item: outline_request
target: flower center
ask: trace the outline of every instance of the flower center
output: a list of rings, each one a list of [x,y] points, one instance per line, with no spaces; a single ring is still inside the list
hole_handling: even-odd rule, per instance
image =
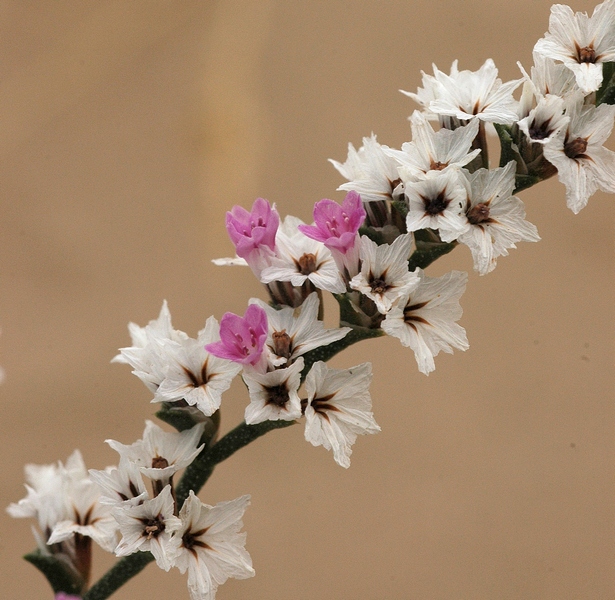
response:
[[[432,161],[430,165],[430,170],[435,170],[440,171],[444,169],[448,166],[448,163],[442,163],[438,161]]]
[[[596,59],[596,53],[592,45],[578,49],[578,59],[580,63],[595,63]]]
[[[564,152],[567,157],[573,159],[583,156],[587,148],[588,144],[586,139],[580,137],[568,142],[564,146]]]
[[[150,519],[143,520],[144,527],[143,531],[143,535],[149,540],[156,537],[160,534],[165,531],[165,525],[164,520],[159,513],[157,516]]]
[[[157,456],[152,459],[152,468],[157,468],[162,469],[168,467],[169,465],[168,460],[163,457]]]
[[[444,191],[442,191],[434,198],[428,198],[422,197],[423,203],[424,201],[425,212],[430,215],[433,216],[443,213],[448,206],[451,200],[446,197]]]
[[[533,140],[541,140],[545,139],[549,137],[553,130],[549,128],[551,120],[550,118],[539,124],[535,122],[533,123],[531,128],[529,128],[529,137]]]
[[[298,265],[301,274],[306,276],[317,271],[316,258],[314,254],[310,253],[306,253],[299,258]]]
[[[377,278],[370,281],[370,286],[373,293],[378,294],[382,294],[386,292],[389,288],[389,286],[385,280],[381,278]]]
[[[291,340],[290,336],[286,332],[284,328],[282,331],[273,331],[272,337],[274,348],[275,354],[286,359],[290,358],[291,354]]]
[[[479,203],[471,208],[467,213],[467,218],[471,224],[476,225],[482,223],[491,221],[490,216],[489,218],[490,210],[488,204],[484,203]]]
[[[284,408],[286,404],[290,399],[288,391],[286,385],[282,384],[283,385],[274,386],[267,389],[268,393],[268,404],[273,404],[281,408]]]

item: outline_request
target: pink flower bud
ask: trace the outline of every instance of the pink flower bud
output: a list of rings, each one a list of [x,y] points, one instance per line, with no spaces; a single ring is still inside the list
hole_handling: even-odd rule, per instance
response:
[[[262,355],[268,332],[268,323],[266,313],[262,308],[255,304],[251,304],[247,309],[244,317],[228,312],[223,315],[220,324],[220,341],[206,345],[205,349],[215,356],[246,365],[256,366]]]

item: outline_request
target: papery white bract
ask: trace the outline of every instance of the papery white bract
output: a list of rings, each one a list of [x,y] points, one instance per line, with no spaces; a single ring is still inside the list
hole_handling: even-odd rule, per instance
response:
[[[188,584],[191,600],[214,600],[217,588],[229,578],[244,579],[255,575],[250,556],[245,549],[246,534],[240,531],[243,525],[242,517],[249,503],[250,497],[246,495],[231,501],[219,503],[213,507],[202,503],[192,490],[179,513],[181,525],[171,540],[172,566],[177,567],[182,574],[188,571]]]
[[[306,422],[305,439],[315,446],[321,445],[329,450],[333,450],[335,462],[346,468],[350,466],[351,447],[358,435],[376,433],[381,430],[373,418],[369,386],[372,378],[371,363],[366,363],[347,369],[330,369],[323,361],[316,361],[306,377],[306,389],[308,396],[305,411]]]
[[[382,323],[382,329],[391,336],[398,337],[403,345],[413,349],[420,372],[428,374],[435,369],[434,357],[441,351],[452,353],[453,349],[466,350],[469,346],[464,329],[455,322],[463,315],[459,299],[465,290],[468,273],[453,271],[439,278],[426,277],[420,268],[417,272],[421,283],[411,292],[401,297]]]

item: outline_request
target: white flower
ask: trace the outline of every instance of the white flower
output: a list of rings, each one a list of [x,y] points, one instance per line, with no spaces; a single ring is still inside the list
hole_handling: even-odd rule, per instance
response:
[[[233,379],[241,369],[241,365],[212,355],[205,350],[205,345],[219,340],[219,324],[213,316],[207,319],[206,326],[199,333],[197,339],[187,338],[181,342],[167,345],[167,363],[164,369],[164,377],[155,393],[154,402],[185,400],[191,406],[195,406],[206,416],[210,416],[220,407],[222,394],[230,387]]]
[[[322,321],[318,320],[319,301],[317,293],[313,291],[299,308],[286,307],[276,310],[261,300],[254,298],[250,300],[250,304],[257,304],[266,311],[269,331],[266,343],[269,351],[269,362],[274,366],[290,364],[298,357],[315,348],[340,340],[349,332],[350,328],[344,327],[333,329],[325,329]]]
[[[423,74],[423,83],[430,81],[426,89],[432,90],[433,98],[429,103],[429,111],[441,115],[455,117],[462,120],[478,119],[482,121],[506,124],[511,124],[517,120],[517,101],[513,98],[512,93],[521,83],[521,79],[504,83],[497,77],[498,71],[492,59],[488,59],[478,71],[474,72],[468,70],[458,71],[457,60],[452,63],[450,75],[438,70],[434,64],[434,78]],[[425,101],[422,97],[419,101]]]
[[[245,422],[250,425],[259,423],[268,420],[293,420],[301,417],[301,402],[298,394],[298,390],[301,383],[301,374],[304,364],[304,357],[299,357],[290,367],[277,369],[266,373],[260,373],[253,369],[244,369],[243,378],[249,390],[250,402],[245,411]]]
[[[266,284],[275,281],[290,281],[293,286],[300,286],[308,280],[316,287],[334,293],[342,293],[346,291],[346,287],[330,251],[320,242],[307,237],[297,229],[298,225],[304,223],[299,219],[288,215],[276,234],[277,257],[272,260],[272,266],[265,268],[261,274],[261,282]]]
[[[615,61],[615,0],[607,0],[595,8],[591,17],[581,12],[573,13],[570,7],[560,4],[552,5],[549,23],[549,31],[535,44],[534,51],[552,59],[559,60],[575,74],[577,84],[585,94],[599,89],[603,78],[601,63]]]
[[[429,171],[442,171],[450,169],[463,167],[471,161],[480,153],[480,149],[471,151],[472,143],[478,133],[479,125],[477,120],[471,121],[468,125],[451,130],[443,128],[435,132],[423,113],[415,111],[411,117],[412,133],[412,141],[404,143],[401,151],[385,148],[384,152],[398,161],[399,165],[399,173],[403,181],[413,181],[424,178]]]
[[[412,242],[412,236],[408,234],[398,236],[392,244],[377,245],[366,236],[361,236],[361,272],[351,280],[350,287],[360,292],[375,302],[378,311],[383,314],[387,313],[395,301],[418,284],[418,278],[408,271],[408,263]]]
[[[415,231],[428,228],[439,230],[440,238],[447,243],[456,239],[469,228],[463,212],[468,192],[467,180],[457,169],[441,172],[430,172],[426,179],[406,184],[406,196],[408,203],[408,213],[406,217],[407,231]]]
[[[179,514],[181,525],[171,540],[170,545],[173,556],[172,565],[184,573],[188,570],[188,584],[191,600],[214,600],[217,588],[229,578],[244,579],[255,575],[250,556],[245,549],[246,534],[239,531],[243,526],[242,517],[249,503],[250,497],[246,495],[231,501],[218,503],[213,507],[202,503],[191,490]]]
[[[305,439],[315,446],[323,445],[327,450],[333,450],[335,462],[346,468],[350,466],[351,445],[356,441],[357,435],[377,433],[380,429],[373,417],[371,410],[371,398],[368,390],[372,376],[370,363],[365,363],[348,369],[338,370],[329,368],[324,362],[318,361],[312,367],[306,378],[307,404],[305,411],[306,420]]]
[[[51,545],[70,539],[76,534],[91,538],[106,551],[113,552],[117,542],[117,524],[111,514],[109,506],[99,502],[101,491],[90,479],[81,479],[71,485],[65,498],[67,518],[55,524],[47,543]]]
[[[107,507],[99,503],[100,491],[89,478],[83,459],[79,451],[75,449],[64,465],[60,462],[49,465],[25,465],[27,497],[11,505],[6,509],[12,517],[32,517],[37,519],[41,533],[34,532],[42,552],[62,555],[71,563],[75,562],[77,553],[75,548],[74,537],[76,533],[91,538],[106,550],[112,551],[115,546],[117,527]]]
[[[434,357],[441,351],[452,353],[452,347],[465,351],[469,347],[464,329],[456,323],[463,313],[458,301],[465,289],[467,281],[467,273],[454,271],[438,278],[426,277],[421,270],[417,269],[421,282],[415,290],[403,296],[388,314],[382,324],[382,328],[387,334],[399,338],[402,344],[413,349],[421,373],[428,374],[435,369]]]
[[[535,143],[546,144],[569,122],[569,118],[564,113],[564,98],[550,94],[539,99],[536,107],[532,109],[526,117],[518,121],[518,125],[530,142]]]
[[[570,102],[566,114],[570,119],[568,126],[563,128],[544,148],[544,156],[558,169],[558,178],[566,187],[567,206],[576,214],[587,204],[589,197],[599,189],[606,192],[615,193],[615,153],[602,146],[611,133],[615,116],[615,106],[603,104],[597,107],[583,105],[582,101]]]
[[[100,503],[114,506],[125,502],[131,504],[139,504],[149,497],[146,490],[141,473],[137,465],[126,459],[121,459],[118,467],[109,467],[104,470],[89,469],[90,477],[101,491]]]
[[[176,472],[190,464],[202,450],[203,445],[197,447],[203,432],[204,424],[199,423],[190,429],[180,432],[166,432],[151,421],[147,420],[142,441],[141,439],[131,445],[125,445],[113,440],[105,440],[109,445],[120,454],[122,458],[136,464],[144,475],[157,482],[158,489],[162,489]]]
[[[515,175],[516,163],[512,161],[505,167],[491,170],[480,169],[472,174],[468,174],[471,190],[466,203],[465,213],[470,225],[468,231],[459,236],[458,241],[467,245],[472,252],[475,270],[482,275],[494,270],[498,256],[507,256],[509,248],[515,248],[515,242],[540,240],[535,226],[524,220],[525,212],[523,202],[512,195],[515,185]]]
[[[388,147],[379,145],[374,134],[372,136],[363,138],[363,146],[357,151],[350,142],[348,148],[348,157],[345,163],[341,163],[332,159],[328,159],[333,165],[349,182],[341,185],[337,190],[355,191],[360,194],[362,201],[366,203],[384,200],[391,200],[396,194],[396,189],[401,183],[397,169],[398,163],[387,154]]]
[[[125,355],[124,350],[130,350],[139,348],[143,348],[148,344],[149,336],[152,335],[163,338],[179,341],[187,335],[182,332],[174,329],[171,322],[171,316],[166,299],[164,300],[161,310],[157,319],[150,321],[144,328],[132,322],[128,323],[128,327],[133,347],[129,348],[120,349],[120,353],[113,358],[111,362],[115,362],[128,364],[132,364]]]
[[[172,533],[181,527],[181,522],[174,514],[174,503],[170,486],[166,486],[155,498],[148,500],[137,506],[123,505],[113,508],[113,514],[118,524],[123,537],[115,550],[116,556],[126,556],[138,551],[150,551],[154,556],[158,565],[166,571],[170,570],[173,553],[170,543]]]

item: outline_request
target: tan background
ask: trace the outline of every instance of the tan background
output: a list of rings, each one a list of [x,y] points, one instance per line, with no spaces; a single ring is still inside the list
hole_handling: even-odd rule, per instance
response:
[[[243,311],[249,297],[263,294],[246,270],[215,268],[209,259],[232,254],[222,221],[234,202],[248,207],[258,195],[277,202],[280,211],[310,220],[312,203],[323,197],[343,198],[335,189],[343,181],[325,159],[345,160],[347,143],[376,131],[381,142],[398,147],[410,137],[406,118],[414,107],[397,89],[414,90],[433,61],[444,70],[458,57],[462,68],[476,69],[491,56],[505,79],[518,77],[517,59],[530,66],[532,46],[548,27],[549,0],[313,1],[46,1],[0,0],[1,363],[6,370],[0,423],[3,461],[2,507],[23,497],[23,463],[52,463],[80,447],[89,467],[100,468],[117,460],[103,440],[135,441],[154,410],[146,390],[126,367],[108,364],[118,347],[128,345],[127,321],[145,324],[167,298],[177,327],[194,335],[209,315]],[[613,198],[598,193],[577,217],[566,208],[563,187],[555,180],[521,195],[544,241],[521,245],[486,278],[470,274],[462,321],[472,345],[468,352],[440,356],[430,378],[418,373],[412,353],[390,338],[365,343],[335,360],[345,367],[370,359],[374,364],[373,407],[382,433],[358,440],[348,472],[337,466],[329,453],[304,442],[301,426],[274,432],[220,466],[201,496],[209,504],[251,492],[253,502],[244,520],[257,577],[221,587],[219,599],[342,600],[615,599],[613,344]],[[17,600],[52,597],[46,583],[20,556],[34,547],[29,524],[1,514],[0,597]],[[189,598],[184,576],[150,567],[113,597],[119,599]],[[246,400],[239,384],[223,398],[223,428],[239,422]],[[433,275],[454,268],[471,271],[470,253],[462,247],[430,270]],[[96,577],[112,559],[96,554]],[[578,1],[573,8],[591,10],[593,2]]]

